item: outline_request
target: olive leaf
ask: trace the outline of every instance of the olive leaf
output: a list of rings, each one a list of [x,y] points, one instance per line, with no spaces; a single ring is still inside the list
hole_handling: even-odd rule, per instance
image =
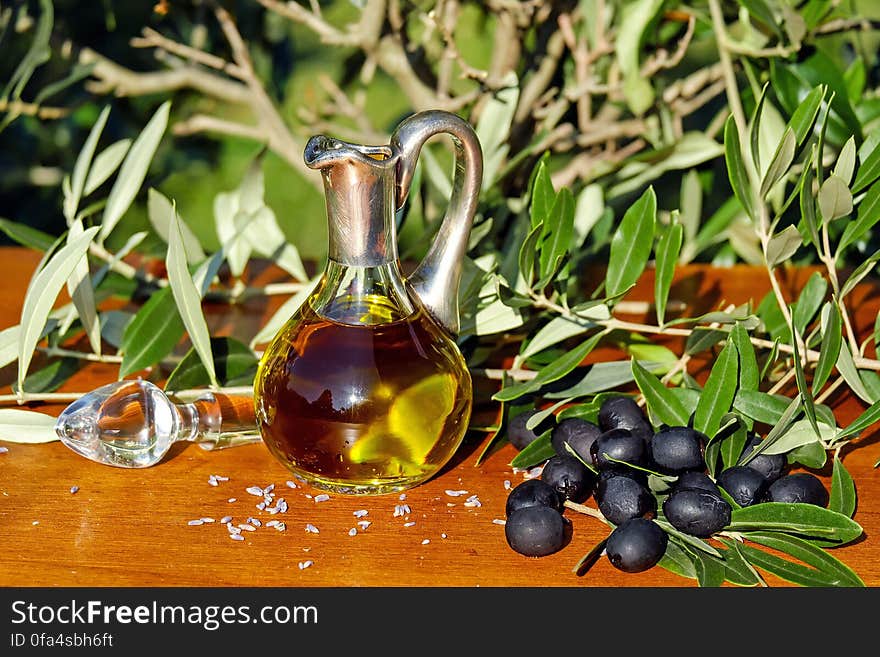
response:
[[[641,366],[634,357],[631,362],[633,375],[635,381],[646,400],[649,413],[652,418],[657,420],[653,424],[663,423],[672,426],[683,426],[687,424],[690,415],[681,402],[660,380]]]
[[[704,386],[694,414],[694,428],[707,435],[713,435],[718,431],[721,419],[730,409],[735,396],[738,378],[738,358],[734,342],[728,341],[717,357]]]
[[[99,237],[101,241],[105,240],[131,205],[145,178],[150,164],[167,126],[171,103],[167,100],[161,104],[128,151],[108,196],[102,217]]]
[[[0,441],[20,443],[40,443],[51,442],[59,439],[55,431],[56,418],[43,413],[18,409],[8,409],[2,408],[0,412]]]
[[[551,443],[552,430],[548,429],[525,447],[511,460],[510,466],[518,468],[527,468],[538,465],[553,457],[556,453]]]
[[[725,530],[738,532],[755,531],[778,531],[801,536],[834,540],[841,544],[849,543],[863,534],[863,528],[847,515],[812,504],[799,503],[764,502],[755,505],[734,509],[731,515],[731,520]]]
[[[605,289],[608,296],[612,297],[624,292],[634,284],[645,268],[652,248],[655,227],[656,209],[656,197],[653,187],[648,187],[636,202],[628,208],[612,238],[605,283]]]
[[[832,472],[831,489],[828,508],[832,510],[852,518],[856,508],[856,491],[854,482],[852,477],[843,464],[838,454],[835,454],[833,462]]]

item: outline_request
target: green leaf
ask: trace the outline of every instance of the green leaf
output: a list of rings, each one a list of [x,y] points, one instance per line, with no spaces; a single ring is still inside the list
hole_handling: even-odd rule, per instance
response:
[[[23,410],[1,408],[0,413],[0,441],[31,444],[51,442],[59,439],[54,429],[57,419],[44,413]]]
[[[713,435],[718,431],[721,418],[729,411],[736,392],[738,377],[738,360],[735,345],[729,340],[719,354],[712,368],[702,391],[694,416],[694,428],[709,436]]]
[[[19,99],[25,87],[36,69],[50,59],[51,55],[50,39],[52,35],[54,23],[54,9],[51,0],[40,0],[40,11],[32,42],[29,48],[18,64],[6,85],[0,98],[5,101]],[[0,130],[17,117],[19,112],[10,112],[4,120]]]
[[[817,442],[821,444],[821,440],[832,440],[838,428],[830,426],[823,422],[817,422],[815,428],[808,419],[802,419],[794,422],[775,440],[760,452],[767,454],[786,454],[795,449]]]
[[[683,547],[683,542],[677,541],[674,537],[670,537],[664,555],[657,565],[677,575],[691,579],[696,579],[696,568],[695,564],[696,558],[693,553]]]
[[[819,469],[823,468],[827,459],[827,452],[824,446],[817,441],[813,441],[792,450],[786,454],[786,458],[789,464],[800,464],[808,468]]]
[[[813,168],[808,163],[802,176],[802,183],[799,195],[799,207],[801,214],[803,224],[806,228],[807,234],[804,239],[805,244],[814,243],[818,248],[821,243],[818,231],[818,223],[816,213],[816,201],[812,191],[814,178]],[[816,148],[814,144],[811,154],[811,159],[816,158]]]
[[[842,341],[836,365],[838,370],[854,393],[867,403],[872,404],[876,401],[864,385],[860,377],[849,348],[845,342]]]
[[[796,140],[796,136],[790,127],[786,129],[774,155],[762,179],[759,193],[762,198],[766,198],[775,185],[787,174],[794,159],[797,145]]]
[[[251,385],[259,362],[252,350],[237,340],[227,337],[211,337],[211,350],[214,360],[214,367],[218,382],[225,386]],[[170,374],[164,388],[166,392],[177,392],[181,390],[199,388],[211,383],[210,377],[195,349],[191,348]]]
[[[713,347],[721,341],[726,339],[729,335],[727,331],[702,327],[696,327],[685,341],[685,353],[689,355],[693,355],[701,352]]]
[[[852,180],[852,175],[855,167],[856,155],[856,148],[854,135],[850,137],[844,144],[838,156],[837,161],[833,170],[833,175],[841,179],[847,187]]]
[[[618,22],[618,32],[614,43],[616,56],[624,82],[624,96],[629,107],[637,116],[643,114],[650,106],[654,99],[653,87],[641,76],[640,65],[640,58],[643,40],[649,26],[655,19],[663,4],[662,0],[636,0],[623,6],[621,18]]]
[[[28,393],[48,393],[56,390],[80,369],[81,361],[75,358],[66,357],[53,360],[47,365],[41,369],[28,375],[24,382],[24,391]],[[17,385],[13,385],[13,391],[17,393],[18,389]]]
[[[749,333],[741,323],[737,322],[731,331],[730,338],[736,347],[739,358],[739,390],[757,390],[759,383],[759,371],[755,351],[750,339]]]
[[[111,345],[115,348],[120,349],[122,342],[122,337],[127,326],[133,318],[134,314],[126,311],[118,310],[110,310],[102,312],[100,317],[101,323],[101,331],[102,339]]]
[[[859,241],[872,228],[880,221],[880,180],[871,186],[859,204],[856,219],[847,223],[837,248],[838,253],[842,253],[846,248]]]
[[[520,95],[519,81],[515,73],[511,71],[503,79],[499,90],[488,98],[476,126],[475,131],[482,146],[484,163],[483,168],[482,189],[487,191],[496,180],[508,155],[510,130]]]
[[[803,241],[800,233],[796,227],[791,225],[786,227],[783,231],[772,236],[767,245],[766,254],[766,258],[768,266],[773,267],[783,263],[793,256],[801,245]]]
[[[584,333],[598,326],[595,322],[580,316],[560,316],[555,317],[541,328],[525,346],[520,355],[524,360],[564,340]],[[596,320],[608,319],[608,310],[604,303],[593,307]],[[582,312],[589,312],[593,309],[586,309]]]
[[[536,411],[526,422],[526,429],[533,430],[550,417],[560,408],[565,405],[570,404],[575,398],[566,398],[544,409]]]
[[[147,207],[149,220],[156,234],[165,242],[169,244],[172,224],[175,220],[176,209],[173,203],[167,197],[151,187],[148,191],[148,200]],[[205,254],[198,239],[189,227],[178,215],[176,219],[180,232],[187,263],[194,264],[204,260]]]
[[[543,224],[539,224],[532,228],[524,240],[520,248],[518,261],[519,265],[519,273],[523,280],[526,289],[531,289],[535,279],[534,264],[538,249],[538,243],[543,230]]]
[[[854,482],[850,474],[845,467],[840,459],[838,454],[835,454],[833,462],[831,490],[829,504],[829,509],[833,510],[846,516],[852,518],[856,508],[856,490]]]
[[[65,194],[63,205],[63,213],[69,225],[75,217],[84,188],[86,180],[98,142],[107,120],[110,110],[110,106],[105,106],[99,115],[88,136],[85,143],[76,160],[70,182],[70,194]]]
[[[827,381],[839,357],[842,338],[842,319],[836,303],[829,301],[823,307],[821,324],[822,338],[819,357],[814,370],[812,385],[812,391],[815,396]]]
[[[876,147],[865,157],[860,157],[861,162],[858,168],[855,179],[852,186],[852,193],[856,194],[876,180],[880,175],[880,147]]]
[[[795,133],[797,143],[799,147],[812,132],[820,106],[827,89],[823,86],[817,86],[810,91],[798,105],[789,120],[788,125]]]
[[[821,185],[818,196],[818,205],[823,222],[829,222],[839,218],[844,217],[851,213],[853,209],[853,196],[846,184],[842,179],[832,173]]]
[[[801,334],[803,334],[824,300],[827,289],[827,282],[823,276],[818,272],[813,272],[801,290],[793,310],[793,320],[795,325],[795,329]]]
[[[754,193],[742,154],[737,126],[732,115],[727,120],[724,133],[725,157],[730,184],[733,191],[746,213],[753,221],[757,220],[756,200]]]
[[[844,429],[839,430],[834,440],[839,440],[846,437],[854,436],[873,425],[880,420],[880,401],[877,401],[864,411],[849,425]]]
[[[793,351],[792,358],[795,368],[795,377],[798,390],[799,390],[805,413],[817,436],[820,433],[817,421],[814,399],[810,390],[807,384],[804,368],[799,352],[798,339],[795,337],[792,342],[792,347]],[[798,336],[795,332],[795,328],[792,324],[791,330],[793,336]]]
[[[654,425],[662,423],[672,426],[685,426],[689,419],[689,414],[679,399],[653,375],[640,365],[636,359],[632,359],[632,372],[636,383],[645,398],[651,417],[657,420]]]
[[[724,469],[737,465],[748,440],[748,427],[746,423],[738,418],[735,430],[722,438],[719,444],[719,448]]]
[[[185,328],[179,314],[170,288],[165,287],[150,296],[127,326],[123,335],[121,348],[123,357],[119,372],[120,378],[155,364],[170,353],[183,336]]]
[[[169,284],[180,315],[194,348],[198,354],[207,372],[212,386],[218,387],[211,348],[210,335],[201,305],[201,296],[193,281],[188,269],[179,217],[172,207],[166,263]]]
[[[727,550],[722,550],[725,570],[725,576],[727,580],[740,586],[756,586],[761,584],[762,580],[760,576],[744,557],[739,549],[740,543],[734,540],[719,536],[719,540],[724,544],[728,546]]]
[[[874,270],[876,264],[880,258],[880,249],[879,249],[863,260],[859,266],[853,271],[842,286],[840,294],[840,298],[844,297],[854,290],[858,283]]]
[[[564,390],[555,390],[544,393],[545,398],[552,399],[589,395],[619,387],[633,381],[631,365],[629,359],[619,361],[599,362],[589,366],[588,371],[581,380]],[[652,363],[640,363],[644,366],[652,366]]]
[[[21,314],[21,330],[18,357],[18,387],[22,390],[24,380],[35,349],[58,294],[87,250],[99,228],[93,226],[66,244],[47,260],[45,265],[33,277],[26,293]]]
[[[863,534],[861,526],[846,515],[813,504],[801,503],[765,502],[732,510],[731,521],[725,530],[741,532],[750,531],[775,531],[804,536],[834,540],[844,544],[854,540]]]
[[[556,454],[551,442],[552,430],[547,430],[530,443],[517,454],[510,462],[511,467],[522,468],[528,468],[544,462],[551,458]]]
[[[766,92],[769,84],[765,83],[762,88],[752,115],[752,121],[749,129],[750,149],[752,161],[756,170],[761,171],[760,137],[762,133],[761,128],[761,122],[765,110]]]
[[[117,141],[107,147],[95,157],[94,161],[90,167],[83,191],[83,195],[87,196],[100,187],[118,168],[127,153],[131,143],[131,139],[126,138]]]
[[[146,176],[150,164],[166,128],[171,105],[170,101],[164,101],[136,139],[125,157],[114,184],[109,193],[102,218],[99,238],[103,241],[110,234],[132,203]]]
[[[543,223],[550,217],[551,209],[555,203],[557,194],[544,161],[539,162],[536,168],[531,194],[530,217],[532,229]]]
[[[544,221],[541,242],[539,260],[540,275],[542,279],[552,276],[558,268],[560,262],[568,253],[572,243],[575,202],[571,190],[567,187],[560,190],[548,216],[548,221]]]
[[[16,325],[0,330],[0,368],[4,367],[10,363],[16,360],[18,352],[18,346],[21,330],[19,325]]]
[[[589,338],[576,347],[542,368],[532,380],[503,389],[491,397],[497,401],[510,401],[539,389],[543,386],[561,379],[578,367],[584,359],[593,349],[606,332],[599,332]]]
[[[615,296],[624,292],[636,282],[646,266],[653,243],[656,213],[656,197],[653,187],[648,187],[638,200],[626,211],[620,224],[612,239],[606,277],[606,292],[608,296]]]
[[[739,0],[740,5],[745,8],[752,17],[772,30],[778,37],[782,37],[783,34],[769,6],[762,0]]]
[[[9,238],[22,245],[32,249],[44,252],[51,248],[56,238],[44,232],[22,223],[12,221],[4,218],[0,218],[0,228]]]
[[[99,355],[101,354],[101,346],[100,324],[97,312],[87,254],[83,254],[67,281],[67,289],[74,305],[93,352]],[[68,244],[82,234],[84,230],[81,220],[76,220],[71,223],[67,238]]]
[[[683,236],[683,226],[676,222],[671,225],[661,233],[655,253],[655,307],[658,325],[664,325],[666,308],[669,293],[677,262],[680,254]]]
[[[687,546],[716,557],[721,557],[721,553],[715,548],[707,542],[695,536],[682,532],[677,529],[667,521],[655,517],[654,522],[664,530],[668,535],[673,536]]]
[[[775,395],[755,390],[741,389],[736,394],[732,407],[747,417],[766,424],[773,425],[779,421],[792,400],[780,395]]]
[[[802,539],[770,532],[749,532],[745,537],[751,541],[793,556],[808,566],[789,562],[785,565],[772,563],[768,559],[755,558],[757,550],[746,545],[749,560],[788,581],[806,586],[830,586],[863,587],[864,583],[854,571],[824,550]]]
[[[718,558],[699,552],[695,553],[698,557],[695,563],[698,583],[701,588],[711,587],[716,588],[722,586],[726,578],[726,570],[723,562],[723,558]]]

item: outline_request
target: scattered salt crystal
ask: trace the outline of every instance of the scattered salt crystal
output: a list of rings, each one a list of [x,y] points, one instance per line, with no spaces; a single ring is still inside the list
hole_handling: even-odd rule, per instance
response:
[[[464,506],[469,507],[478,507],[482,506],[482,505],[476,494],[471,496],[470,496],[464,504]]]
[[[466,490],[448,490],[448,488],[445,492],[447,496],[456,497],[467,494],[469,492]]]
[[[289,481],[286,481],[286,486],[292,489],[298,488],[297,484],[291,480],[287,480]]]
[[[362,531],[366,530],[372,523],[370,521],[362,520],[363,521],[358,521],[358,526],[360,526]]]
[[[353,515],[358,518],[361,518],[367,515],[368,515],[368,511],[364,509],[360,509],[362,510],[357,510],[353,512]]]
[[[357,528],[352,528],[348,531],[348,535],[351,536],[355,536],[357,533]]]
[[[264,510],[266,507],[266,503],[264,502],[262,502],[255,505],[257,509],[262,510]]]
[[[79,489],[79,486],[75,485],[70,488],[70,493],[73,494],[77,493]]]
[[[191,520],[186,523],[190,526],[196,526],[204,524],[204,521],[201,519],[193,519],[195,520]]]
[[[447,534],[445,533],[441,533],[441,538],[445,539],[447,538]]]
[[[271,484],[262,489],[262,494],[265,495],[272,492],[274,489],[274,484]]]
[[[305,531],[309,533],[315,533],[315,534],[319,533],[319,529],[315,526],[312,524],[307,524],[305,528]]]
[[[523,475],[525,479],[533,479],[539,477],[542,473],[543,468],[541,466],[537,466],[532,468],[527,471]]]
[[[277,531],[284,531],[286,530],[286,526],[284,522],[280,522],[274,526]]]
[[[230,522],[232,522],[231,521],[233,517],[229,515],[222,517],[220,521],[222,524],[226,524]]]
[[[300,570],[303,570],[313,565],[313,561],[309,560],[299,562],[298,566]]]
[[[426,545],[430,543],[430,539],[429,539],[425,538],[427,539],[422,540],[421,544],[424,545]]]
[[[218,482],[215,476],[211,475],[208,480],[209,485],[214,486],[214,487],[218,486]]]
[[[280,523],[279,522],[278,520],[271,520],[266,523],[266,527],[273,527]]]
[[[263,495],[263,489],[257,486],[251,486],[246,489],[246,492],[250,494],[255,496],[262,497]]]
[[[507,522],[503,519],[497,519],[497,518],[492,520],[493,523],[499,525],[505,525],[506,523]]]
[[[329,500],[330,498],[329,494],[324,493],[318,495],[314,497],[314,502],[317,503]]]
[[[243,541],[244,537],[240,534],[230,534],[231,535],[229,537],[233,540],[239,541]]]
[[[237,501],[237,498],[232,497],[227,500],[228,503],[233,503]]]
[[[234,534],[239,534],[241,533],[241,529],[232,525],[230,521],[229,523],[226,524],[229,533]]]
[[[201,518],[202,522],[207,524],[216,522],[215,521],[215,519],[211,517],[205,517]]]
[[[7,447],[0,447],[0,453],[6,453],[9,451]]]
[[[33,525],[35,526],[39,524],[39,521],[33,521],[32,524]]]
[[[256,527],[246,523],[242,523],[237,526],[242,530],[251,532],[256,531]]]
[[[511,488],[511,484],[510,480],[504,480],[503,484],[505,489],[508,490],[512,489]]]
[[[412,521],[411,521],[403,524],[404,527],[410,527],[415,525],[416,523]]]
[[[229,481],[229,477],[224,476],[220,475],[211,475],[216,481],[221,482]]]
[[[408,496],[404,493],[401,493],[399,496],[399,500],[402,501],[404,501],[407,497]]]
[[[249,517],[246,522],[256,527],[260,527],[262,524],[260,520],[255,518]]]

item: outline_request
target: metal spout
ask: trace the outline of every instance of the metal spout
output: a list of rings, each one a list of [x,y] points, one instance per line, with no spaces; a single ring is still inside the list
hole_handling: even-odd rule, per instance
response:
[[[321,171],[324,183],[328,219],[329,257],[340,264],[361,267],[378,266],[397,259],[396,234],[393,218],[395,207],[395,160],[388,146],[361,146],[321,135],[309,139],[304,152],[306,166]]]

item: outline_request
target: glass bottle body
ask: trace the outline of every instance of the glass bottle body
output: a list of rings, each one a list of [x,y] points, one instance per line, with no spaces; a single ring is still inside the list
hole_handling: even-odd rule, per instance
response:
[[[356,494],[379,494],[405,490],[430,478],[450,460],[463,439],[470,418],[472,393],[469,371],[454,341],[440,328],[419,303],[408,296],[395,260],[375,267],[346,267],[331,260],[319,286],[266,348],[255,382],[256,415],[265,446],[289,469],[317,487],[336,492]]]

